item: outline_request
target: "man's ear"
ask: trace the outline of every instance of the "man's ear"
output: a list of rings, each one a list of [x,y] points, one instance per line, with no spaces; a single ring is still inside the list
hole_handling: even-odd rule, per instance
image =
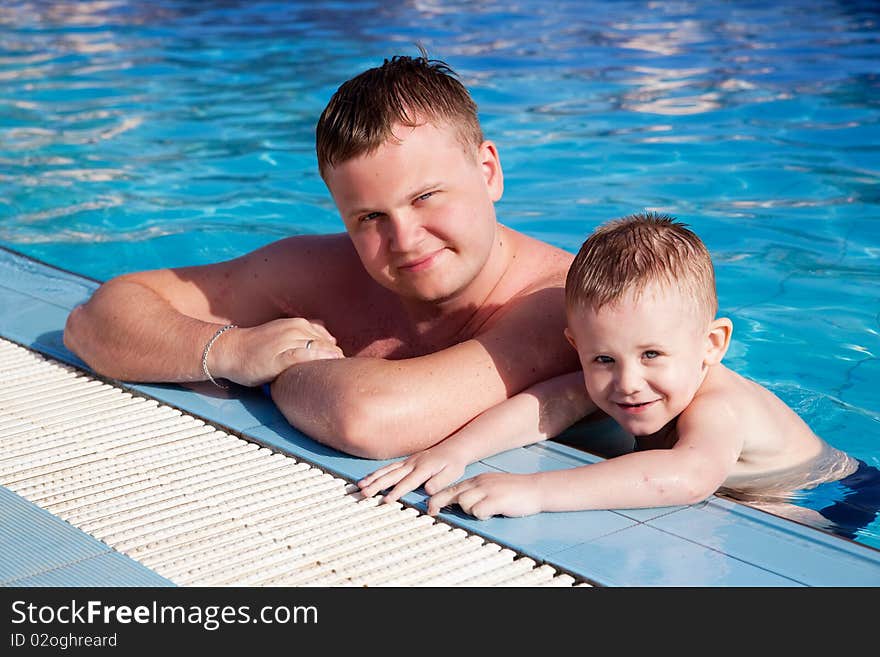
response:
[[[567,340],[577,352],[577,346],[573,335],[567,326],[564,330],[564,334]]]
[[[709,365],[715,365],[721,362],[729,347],[732,334],[732,321],[727,318],[719,318],[710,323],[707,336],[707,350],[704,359],[704,364]]]
[[[494,203],[501,199],[504,190],[503,173],[497,149],[493,142],[487,140],[480,145],[477,153],[478,161],[488,188],[490,198]]]

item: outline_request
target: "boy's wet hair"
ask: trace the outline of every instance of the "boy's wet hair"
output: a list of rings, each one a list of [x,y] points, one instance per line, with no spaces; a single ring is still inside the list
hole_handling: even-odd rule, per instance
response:
[[[650,282],[669,285],[683,291],[687,298],[693,299],[700,316],[708,322],[715,318],[718,306],[714,270],[710,254],[701,239],[683,223],[668,215],[650,212],[645,212],[610,221],[598,227],[584,242],[569,269],[566,281],[566,305],[569,310],[590,307],[596,310],[616,302],[629,292],[640,294]]]
[[[395,124],[413,127],[426,123],[455,126],[463,147],[476,149],[484,140],[478,118],[476,104],[453,70],[443,61],[428,58],[426,51],[420,47],[421,57],[396,56],[385,60],[381,66],[369,69],[342,84],[332,97],[320,117],[316,129],[316,149],[320,175],[325,178],[327,169],[355,157],[372,152],[394,136],[392,130]]]

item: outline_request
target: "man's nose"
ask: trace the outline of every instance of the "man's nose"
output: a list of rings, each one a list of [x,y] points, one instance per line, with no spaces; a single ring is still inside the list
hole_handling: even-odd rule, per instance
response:
[[[421,238],[422,228],[416,217],[409,213],[400,213],[389,216],[389,220],[386,224],[388,232],[387,237],[390,249],[396,252],[406,253],[414,250]]]

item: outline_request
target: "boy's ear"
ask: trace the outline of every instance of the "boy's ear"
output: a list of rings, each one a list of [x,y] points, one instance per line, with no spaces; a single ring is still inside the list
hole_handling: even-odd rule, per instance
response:
[[[707,338],[707,350],[704,359],[705,365],[715,365],[721,362],[729,347],[732,334],[732,321],[727,318],[719,318],[711,322],[709,326]]]
[[[564,330],[564,334],[567,340],[577,352],[577,346],[573,335],[570,330],[566,327]]]
[[[502,198],[504,188],[503,173],[497,148],[493,142],[486,140],[479,147],[477,156],[489,193],[490,199],[494,202],[498,201]]]

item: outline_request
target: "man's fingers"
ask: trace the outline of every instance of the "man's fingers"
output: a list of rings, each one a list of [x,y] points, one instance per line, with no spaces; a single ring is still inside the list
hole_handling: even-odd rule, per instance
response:
[[[282,357],[286,366],[318,360],[344,358],[340,349],[323,341],[313,340],[307,349],[306,345],[308,340],[300,340],[301,346],[286,350],[282,353]]]
[[[305,358],[312,360],[326,358],[340,358],[344,356],[342,350],[334,344],[323,339],[310,338],[302,340],[300,348],[311,353],[303,356],[311,356],[311,358]]]
[[[335,345],[336,343],[336,339],[323,325],[320,321],[316,320],[310,319],[311,328],[314,333],[321,339]]]

